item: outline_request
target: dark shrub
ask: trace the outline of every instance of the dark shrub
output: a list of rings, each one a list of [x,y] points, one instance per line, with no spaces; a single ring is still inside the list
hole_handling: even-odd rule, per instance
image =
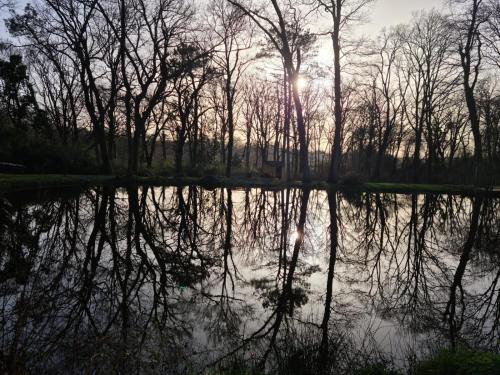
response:
[[[355,186],[363,184],[365,182],[362,176],[361,175],[353,174],[348,174],[342,179],[341,184],[347,186]]]

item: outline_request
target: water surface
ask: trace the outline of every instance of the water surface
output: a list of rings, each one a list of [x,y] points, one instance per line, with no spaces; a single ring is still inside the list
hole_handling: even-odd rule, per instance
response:
[[[99,187],[73,194],[0,198],[0,359],[5,371],[52,373],[151,373],[188,374],[239,366],[258,367],[283,373],[350,373],[368,363],[384,363],[402,369],[438,349],[465,346],[499,352],[500,287],[500,199],[449,195],[409,195],[288,190],[279,191],[214,189],[209,191],[198,187],[128,188]]]

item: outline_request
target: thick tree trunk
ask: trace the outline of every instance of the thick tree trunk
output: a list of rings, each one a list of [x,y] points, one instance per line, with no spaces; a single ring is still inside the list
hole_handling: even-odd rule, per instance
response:
[[[328,194],[328,198],[330,213],[330,251],[326,290],[324,313],[321,325],[322,337],[320,347],[320,366],[322,373],[326,372],[328,367],[328,362],[335,359],[329,358],[329,349],[328,326],[331,314],[331,306],[333,298],[333,280],[337,254],[338,240],[337,206],[337,201],[336,192],[329,191]]]
[[[105,134],[103,127],[99,126],[96,130],[97,141],[99,149],[99,155],[101,159],[104,173],[108,174],[112,174],[112,166],[108,151]]]
[[[177,175],[183,174],[182,173],[182,162],[184,150],[184,135],[182,130],[179,130],[177,139],[175,155],[175,171]]]
[[[481,56],[481,41],[475,38],[479,38],[477,29],[479,24],[478,17],[481,1],[473,0],[470,18],[470,23],[467,27],[467,40],[465,46],[460,49],[460,53],[461,63],[464,75],[463,78],[464,93],[469,114],[469,118],[474,140],[474,178],[476,183],[480,183],[481,173],[480,169],[482,161],[482,146],[480,128],[480,123],[476,100],[474,96],[474,90],[478,76],[481,57],[473,68],[472,58],[472,52],[475,47],[475,39],[478,44],[478,54]],[[471,74],[472,76],[472,85],[471,82]]]
[[[340,2],[337,3],[337,15],[335,16],[336,20],[334,23],[334,29],[332,37],[334,56],[334,101],[335,109],[334,107],[335,124],[334,141],[332,147],[331,164],[328,181],[332,183],[339,183],[339,174],[341,154],[341,133],[342,123],[341,78],[340,55],[340,43],[339,39],[340,35],[340,23],[341,9]]]
[[[228,140],[227,151],[226,172],[225,170],[226,177],[230,177],[231,175],[233,155],[234,135],[234,127],[233,104],[233,90],[231,86],[230,76],[228,76],[226,80],[226,88],[227,108],[228,114],[227,122]]]
[[[296,111],[298,136],[299,136],[300,152],[300,170],[302,173],[302,178],[303,182],[310,182],[310,170],[308,160],[308,150],[306,138],[305,123],[304,124],[303,110],[298,88],[298,76],[294,74],[293,78],[292,89],[292,95]]]
[[[245,166],[247,174],[250,174],[250,162],[251,142],[251,127],[248,127],[247,130],[246,138],[245,155]]]
[[[464,84],[464,91],[467,105],[469,113],[469,118],[474,140],[474,177],[476,182],[480,182],[481,174],[480,168],[482,163],[482,144],[480,128],[480,122],[473,90],[470,86],[468,82],[468,75],[467,77]]]
[[[164,162],[167,158],[166,145],[166,137],[164,132],[162,132],[161,137],[162,155],[162,159]]]

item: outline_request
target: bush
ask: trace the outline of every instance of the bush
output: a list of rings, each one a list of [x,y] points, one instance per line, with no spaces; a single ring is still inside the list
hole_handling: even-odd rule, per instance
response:
[[[242,166],[242,164],[243,160],[241,155],[239,153],[235,153],[232,158],[232,159],[231,163],[232,167],[238,168]]]
[[[364,368],[360,370],[355,374],[359,375],[401,375],[402,373],[387,367],[386,365],[382,364],[374,364],[376,365],[371,365]]]
[[[174,165],[172,160],[161,160],[163,161],[153,162],[152,168],[155,175],[160,176],[169,176],[174,174]]]
[[[114,175],[120,176],[124,176],[127,175],[128,169],[128,167],[127,160],[117,159],[112,161],[112,166]]]
[[[94,174],[99,173],[100,168],[92,154],[88,149],[88,145],[81,142],[65,145],[56,137],[52,138],[48,138],[34,131],[21,131],[5,125],[0,127],[0,161],[15,163],[25,165],[27,173],[50,173],[73,174]]]
[[[362,176],[357,174],[349,174],[345,176],[341,182],[342,185],[349,186],[355,186],[363,184],[365,182]]]
[[[203,171],[204,174],[207,175],[222,175],[224,170],[224,165],[221,163],[214,163],[212,164],[206,165]]]
[[[184,175],[192,177],[199,177],[203,175],[203,168],[202,166],[198,166],[188,165],[184,168],[183,173]]]

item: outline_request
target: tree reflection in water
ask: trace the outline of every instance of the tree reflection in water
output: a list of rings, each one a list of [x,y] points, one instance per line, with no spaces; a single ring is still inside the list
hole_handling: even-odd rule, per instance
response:
[[[347,373],[371,361],[387,361],[401,367],[437,347],[457,348],[460,344],[499,352],[500,286],[500,199],[438,195],[350,194],[301,190],[266,191],[262,190],[201,189],[196,187],[128,188],[101,187],[73,195],[26,200],[14,197],[0,201],[0,240],[1,360],[3,372],[110,373],[194,373],[209,367],[223,368],[238,365],[290,373]]]

